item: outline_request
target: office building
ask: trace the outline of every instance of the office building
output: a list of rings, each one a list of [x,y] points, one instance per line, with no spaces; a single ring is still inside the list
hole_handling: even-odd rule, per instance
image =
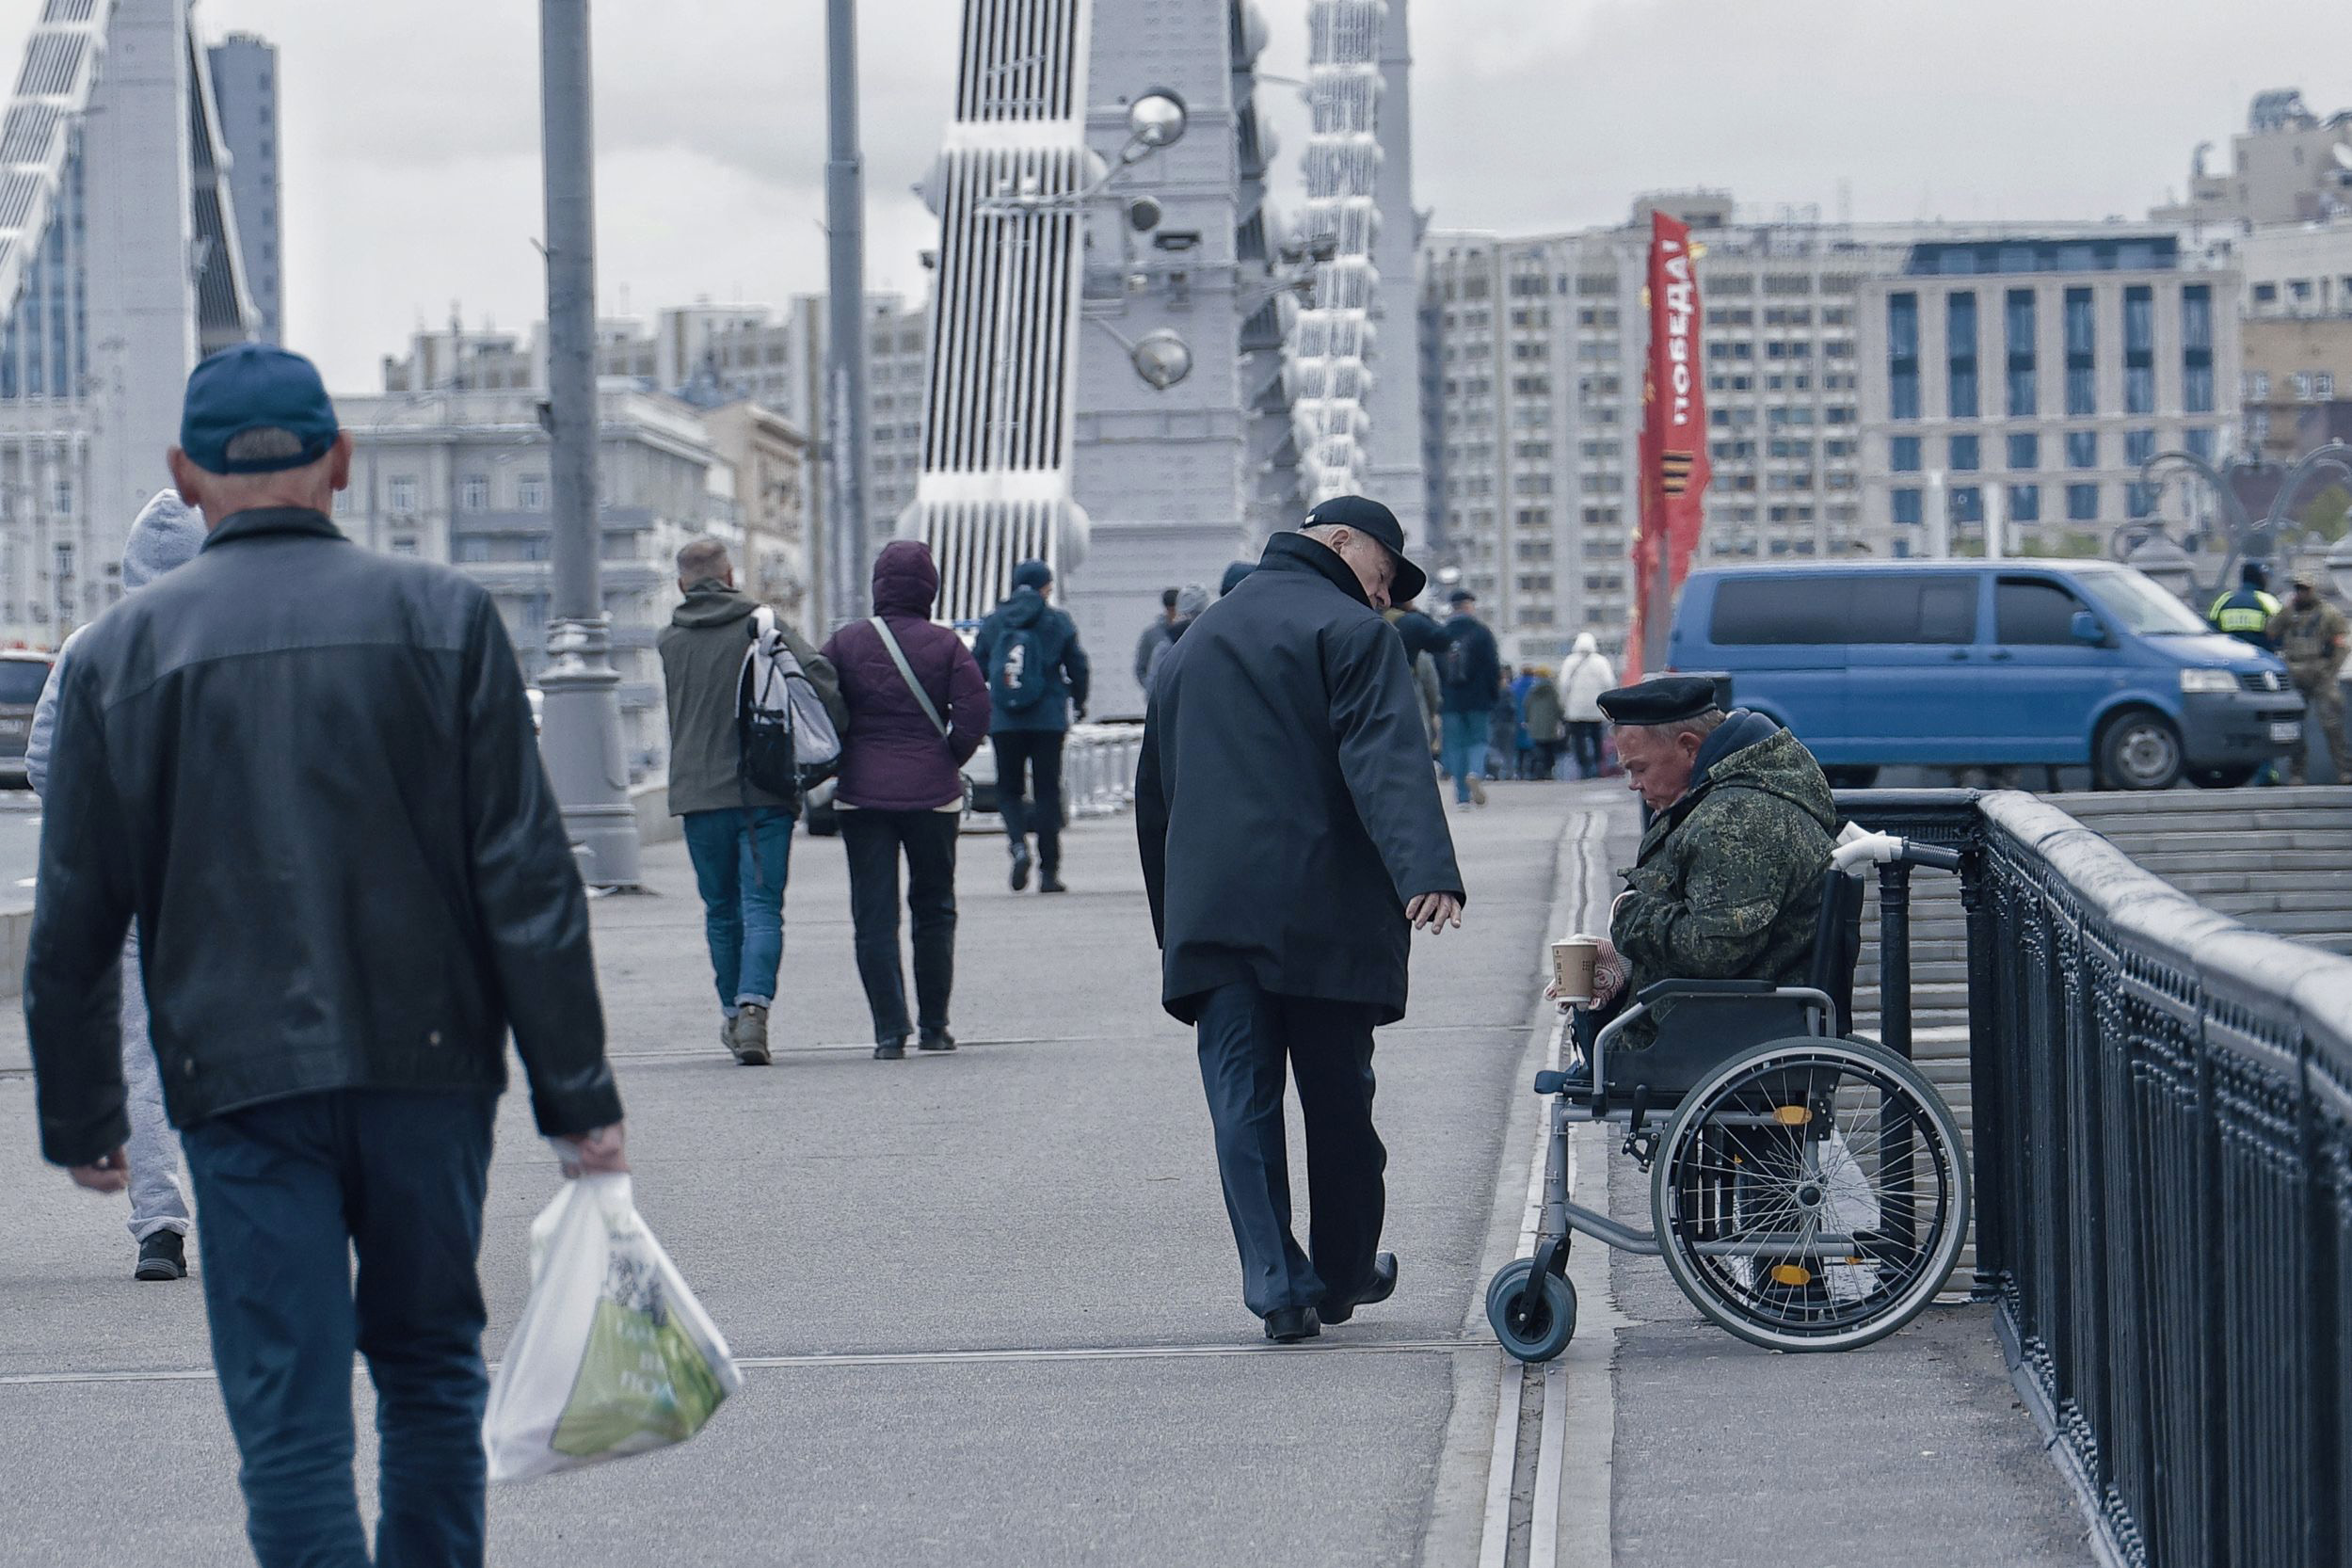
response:
[[[2342,111],[2323,119],[2308,108],[2297,89],[2262,91],[2251,103],[2247,130],[2232,138],[2230,167],[2225,171],[2209,168],[2210,144],[2200,144],[2193,155],[2185,200],[2152,210],[2150,222],[2193,230],[2214,227],[2225,229],[2325,219],[2352,210],[2352,111]]]
[[[512,389],[344,396],[338,410],[356,445],[352,486],[337,497],[336,520],[348,535],[374,549],[447,563],[481,582],[493,594],[527,678],[544,668],[552,588],[549,445],[536,392]],[[598,491],[602,531],[601,586],[613,628],[613,661],[619,673],[625,756],[633,778],[652,774],[666,757],[666,728],[655,637],[676,603],[675,552],[699,535],[713,534],[742,552],[738,470],[714,446],[702,411],[672,396],[607,384],[600,393]]]
[[[2141,481],[2143,463],[2174,449],[2215,460],[2231,445],[2238,412],[2230,397],[2240,365],[2237,274],[2185,257],[2177,234],[2140,230],[2072,236],[1927,241],[1911,247],[1897,274],[1868,278],[1859,290],[1857,348],[1864,470],[1861,543],[1869,553],[1898,556],[1938,553],[2005,520],[2021,548],[2103,555],[2117,526],[2157,515],[2160,486]]]
[[[228,184],[232,197],[237,239],[256,315],[252,329],[259,340],[275,344],[282,341],[283,302],[278,108],[278,50],[254,34],[240,32],[209,48],[207,56],[220,137],[229,156]]]

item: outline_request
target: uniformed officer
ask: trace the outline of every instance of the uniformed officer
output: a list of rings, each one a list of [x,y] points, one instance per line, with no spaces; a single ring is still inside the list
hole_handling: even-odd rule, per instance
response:
[[[2206,618],[2216,630],[2267,651],[2276,651],[2268,631],[2270,621],[2282,610],[2280,601],[2267,591],[2268,571],[2264,562],[2249,561],[2242,564],[2240,586],[2216,599]]]
[[[1689,677],[1667,677],[1605,693],[1599,699],[1631,787],[1656,813],[1612,911],[1596,985],[1596,1007],[1664,978],[1746,978],[1798,984],[1809,970],[1823,877],[1838,824],[1830,786],[1818,763],[1794,735],[1768,718],[1745,709],[1720,710],[1713,680]],[[1656,1036],[1645,1018],[1624,1032],[1627,1048],[1645,1048]]]
[[[2315,724],[2322,729],[2340,781],[2352,782],[2352,759],[2346,755],[2341,678],[2346,648],[2347,623],[2343,612],[2320,599],[2317,573],[2305,569],[2295,574],[2292,601],[2270,621],[2267,632],[2306,704],[2305,722],[2288,760],[2290,785],[2305,784],[2310,732]]]

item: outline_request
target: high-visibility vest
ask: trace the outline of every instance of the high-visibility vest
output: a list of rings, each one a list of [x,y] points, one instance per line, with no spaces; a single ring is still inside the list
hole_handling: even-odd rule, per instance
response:
[[[2262,634],[2281,607],[2280,602],[2265,591],[2241,588],[2225,594],[2216,600],[2208,614],[2208,621],[2222,632],[2233,634],[2248,633]]]

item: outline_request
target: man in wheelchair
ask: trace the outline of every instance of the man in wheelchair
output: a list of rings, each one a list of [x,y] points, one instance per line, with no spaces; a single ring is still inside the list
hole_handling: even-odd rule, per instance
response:
[[[1595,982],[1595,1022],[1604,1021],[1643,986],[1661,979],[1742,979],[1802,985],[1812,958],[1825,873],[1838,825],[1830,787],[1820,766],[1796,737],[1768,717],[1742,709],[1721,710],[1711,680],[1668,677],[1608,692],[1599,698],[1630,784],[1655,814],[1613,908]],[[1645,1016],[1627,1026],[1616,1048],[1642,1049],[1656,1040],[1657,1018]]]

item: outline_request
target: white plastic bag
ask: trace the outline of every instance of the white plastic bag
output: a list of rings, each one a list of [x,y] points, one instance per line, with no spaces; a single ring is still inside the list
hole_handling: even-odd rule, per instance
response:
[[[489,1392],[483,1431],[490,1480],[512,1480],[575,1468],[677,1444],[694,1435],[742,1382],[725,1341],[633,1208],[629,1176],[594,1174],[568,1182],[531,1227],[532,1290]]]

